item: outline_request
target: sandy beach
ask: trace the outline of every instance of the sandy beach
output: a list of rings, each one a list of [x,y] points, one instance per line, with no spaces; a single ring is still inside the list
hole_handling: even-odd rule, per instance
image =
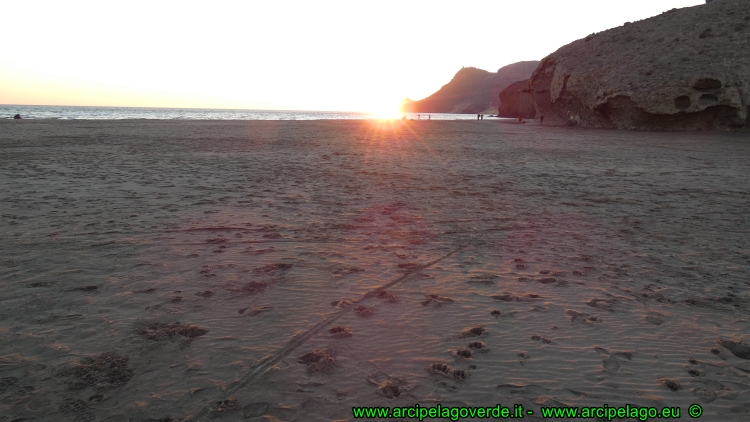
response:
[[[498,121],[108,121],[0,120],[0,421],[182,421],[186,420],[351,421],[354,406],[521,406],[535,413],[524,418],[539,421],[541,406],[633,406],[680,407],[684,419],[691,404],[703,406],[701,421],[748,420],[750,412],[750,334],[750,137],[746,134],[707,132],[627,132],[499,123]]]

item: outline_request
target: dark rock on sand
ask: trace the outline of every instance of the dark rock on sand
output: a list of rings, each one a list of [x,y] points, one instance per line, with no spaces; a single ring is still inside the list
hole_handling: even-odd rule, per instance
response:
[[[750,101],[750,55],[742,52],[750,51],[750,2],[743,0],[723,0],[697,6],[672,10],[654,17],[591,35],[567,45],[545,58],[534,72],[525,88],[534,98],[537,111],[549,118],[589,127],[648,130],[729,130],[748,126],[748,105]]]
[[[15,116],[14,114],[14,119],[22,119],[22,116],[20,114],[16,114]]]

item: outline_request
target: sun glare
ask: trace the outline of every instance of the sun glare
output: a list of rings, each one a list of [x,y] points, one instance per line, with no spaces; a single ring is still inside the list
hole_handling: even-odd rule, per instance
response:
[[[378,106],[373,109],[370,113],[374,119],[382,120],[395,119],[400,119],[402,115],[400,112],[398,103],[394,104],[383,104]]]

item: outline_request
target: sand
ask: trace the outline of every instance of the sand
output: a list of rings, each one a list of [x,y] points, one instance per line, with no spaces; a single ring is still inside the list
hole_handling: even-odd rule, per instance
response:
[[[640,133],[504,124],[488,120],[380,123],[363,121],[270,122],[168,121],[0,121],[0,420],[78,421],[213,420],[318,421],[353,420],[351,406],[487,406],[520,404],[538,414],[540,406],[680,406],[685,419],[689,404],[703,405],[703,420],[747,420],[750,406],[750,338],[750,137],[731,133]]]

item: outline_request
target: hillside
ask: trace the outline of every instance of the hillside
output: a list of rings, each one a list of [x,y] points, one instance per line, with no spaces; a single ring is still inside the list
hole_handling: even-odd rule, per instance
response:
[[[458,71],[450,82],[446,84],[433,94],[428,97],[418,101],[405,101],[402,105],[402,111],[407,112],[434,113],[480,113],[492,106],[496,106],[499,102],[498,94],[512,83],[529,78],[540,62],[536,61],[522,61],[503,67],[494,73],[472,67],[465,67]]]
[[[591,35],[567,45],[545,58],[524,89],[533,95],[537,112],[548,118],[588,127],[649,130],[730,130],[748,127],[748,105],[750,101],[750,21],[750,0],[716,0],[703,5],[671,10],[657,16]]]

